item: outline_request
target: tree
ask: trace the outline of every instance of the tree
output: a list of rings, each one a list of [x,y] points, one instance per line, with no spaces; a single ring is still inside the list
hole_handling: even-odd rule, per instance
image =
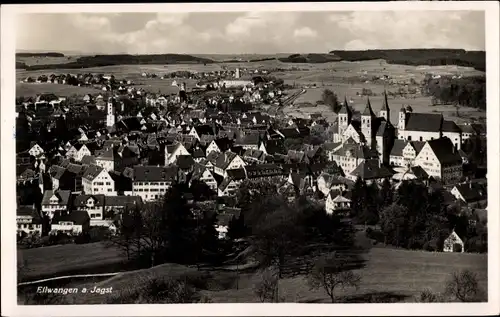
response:
[[[477,296],[480,292],[479,285],[476,274],[468,270],[462,270],[464,271],[454,272],[447,282],[445,294],[450,295],[462,302],[471,302],[477,300]]]
[[[336,291],[339,287],[343,289],[349,287],[359,288],[361,277],[349,269],[349,259],[336,253],[334,253],[322,257],[316,262],[310,275],[309,276],[309,281],[311,288],[316,289],[323,288],[330,298],[333,304],[336,300]]]
[[[362,207],[362,212],[359,216],[358,220],[362,223],[373,225],[377,223],[379,219],[378,208],[379,210],[379,191],[378,186],[374,183],[372,183],[368,186],[366,186],[364,193],[365,194]]]
[[[228,226],[228,230],[227,234],[230,239],[238,239],[246,236],[248,232],[248,230],[245,224],[244,215],[240,213],[239,217],[233,216],[231,220],[229,221]]]
[[[265,267],[277,267],[278,278],[282,278],[287,258],[300,251],[300,249],[304,242],[302,238],[304,234],[302,227],[298,225],[298,211],[290,207],[284,199],[270,197],[264,200],[260,208],[266,212],[261,216],[256,224],[252,228],[252,242],[259,257],[261,264]]]
[[[357,178],[353,187],[351,197],[351,217],[356,218],[363,212],[364,204],[366,196],[366,184],[361,178]]]
[[[394,203],[393,204],[384,208],[380,214],[380,221],[381,229],[384,234],[385,238],[385,242],[396,246],[406,246],[406,242],[408,238],[406,233],[407,227],[407,221],[408,209]]]
[[[332,91],[326,88],[323,92],[322,96],[322,100],[324,104],[328,106],[334,113],[338,113],[342,107],[343,106],[339,103],[337,95]]]
[[[278,302],[279,294],[279,290],[278,285],[279,281],[275,274],[271,270],[267,269],[262,273],[261,280],[255,285],[254,289],[254,293],[258,296],[260,301],[264,303],[265,302]]]
[[[380,196],[381,206],[382,208],[391,205],[393,201],[393,189],[389,179],[385,178],[383,182],[380,191]]]

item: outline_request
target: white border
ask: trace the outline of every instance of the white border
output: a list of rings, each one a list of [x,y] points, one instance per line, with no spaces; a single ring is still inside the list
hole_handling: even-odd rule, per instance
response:
[[[499,264],[498,260],[499,250],[499,181],[498,177],[499,131],[499,5],[496,1],[438,2],[400,2],[328,3],[262,3],[248,4],[244,3],[202,4],[124,4],[18,5],[3,5],[1,12],[1,174],[1,202],[2,298],[2,315],[11,316],[36,316],[40,315],[59,316],[126,316],[159,316],[163,315],[192,316],[281,315],[291,316],[304,315],[379,315],[486,315],[499,313]],[[15,225],[15,189],[13,185],[15,178],[14,121],[15,79],[15,13],[112,12],[156,12],[167,11],[171,12],[272,11],[358,11],[467,10],[485,11],[487,70],[487,94],[489,185],[488,227],[489,231],[488,286],[489,302],[478,304],[338,304],[333,307],[327,304],[200,304],[178,305],[97,305],[61,306],[18,306],[16,302],[16,264]]]

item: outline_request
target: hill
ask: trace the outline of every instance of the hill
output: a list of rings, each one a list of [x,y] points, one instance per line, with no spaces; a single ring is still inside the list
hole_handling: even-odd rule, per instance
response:
[[[415,65],[428,65],[432,66],[443,65],[451,65],[471,67],[481,71],[485,71],[486,59],[485,51],[467,51],[460,49],[392,49],[390,50],[366,50],[352,51],[336,50],[329,52],[336,55],[345,61],[359,61],[380,59],[384,59],[390,64]]]
[[[106,66],[119,65],[169,64],[201,64],[214,63],[214,60],[182,54],[166,54],[144,55],[135,55],[121,54],[119,55],[105,55],[83,56],[76,59],[74,62],[64,63],[64,69],[75,69]],[[60,68],[62,64],[58,63],[59,64],[26,65],[24,69],[28,70],[55,69]]]
[[[342,59],[333,53],[325,54],[311,53],[309,54],[304,54],[306,55],[298,54],[293,54],[287,57],[282,58],[278,58],[279,61],[286,63],[324,63],[340,61]]]
[[[65,57],[65,55],[61,53],[55,52],[31,52],[19,52],[17,53],[16,54],[16,58],[35,57]]]

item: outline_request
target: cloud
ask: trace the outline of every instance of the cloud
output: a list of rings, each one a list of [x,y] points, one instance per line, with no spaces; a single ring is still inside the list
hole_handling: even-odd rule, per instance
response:
[[[293,34],[295,38],[296,37],[300,37],[313,38],[317,37],[317,32],[314,30],[308,27],[301,27],[303,28],[296,29]]]
[[[430,47],[445,47],[471,49],[485,49],[484,13],[480,12],[464,11],[420,11],[402,12],[398,11],[370,12],[352,12],[268,12],[162,13],[103,13],[31,14],[18,17],[17,41],[19,49],[74,51],[85,53],[191,53],[291,53],[324,52],[334,49],[411,48]]]

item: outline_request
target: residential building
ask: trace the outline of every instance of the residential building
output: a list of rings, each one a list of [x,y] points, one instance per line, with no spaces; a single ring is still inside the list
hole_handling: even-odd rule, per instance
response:
[[[421,166],[429,176],[439,180],[445,184],[447,184],[460,181],[463,174],[462,163],[462,159],[455,147],[449,138],[444,137],[444,138],[435,139],[430,141],[427,141],[415,159],[415,164]]]
[[[18,206],[17,209],[16,221],[17,225],[17,233],[20,234],[24,233],[29,235],[33,234],[42,235],[42,220],[40,216],[34,207],[30,205],[28,206]]]
[[[82,210],[77,210],[70,213],[64,212],[60,214],[55,215],[51,223],[51,233],[62,232],[73,235],[77,235],[83,233],[88,232],[90,225],[90,218],[87,212]]]
[[[83,190],[85,194],[90,195],[95,195],[100,194],[112,196],[116,195],[114,180],[110,175],[108,171],[101,167],[96,165],[90,165],[85,171],[83,175],[82,180]]]
[[[161,198],[175,181],[179,180],[179,176],[183,176],[184,174],[179,175],[177,166],[162,167],[154,166],[135,166],[133,175],[132,191],[134,196],[140,196],[143,201],[153,201]]]
[[[75,197],[73,201],[73,211],[86,211],[90,219],[90,226],[96,225],[93,223],[97,221],[103,220],[104,208],[105,195],[99,194],[95,195],[80,195]]]
[[[446,252],[457,252],[462,253],[465,251],[464,248],[464,242],[455,231],[454,229],[450,234],[444,241],[443,251]]]
[[[328,194],[325,201],[325,209],[327,214],[346,214],[350,211],[351,205],[351,200],[345,197],[339,192],[335,190],[331,190]]]
[[[56,214],[60,213],[62,211],[67,211],[70,203],[71,191],[67,190],[45,190],[42,200],[41,205],[42,214],[47,216],[51,218]]]
[[[33,143],[31,147],[28,152],[31,156],[36,157],[37,157],[45,152],[44,151],[42,147],[36,143]]]

